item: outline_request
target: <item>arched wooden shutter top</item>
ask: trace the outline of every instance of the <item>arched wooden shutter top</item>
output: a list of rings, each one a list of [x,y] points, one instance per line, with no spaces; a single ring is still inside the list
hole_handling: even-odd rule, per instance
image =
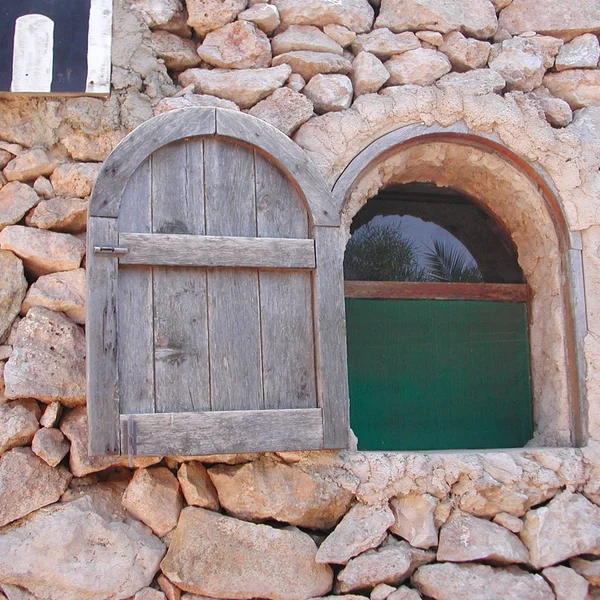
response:
[[[334,200],[322,176],[297,145],[273,127],[246,114],[216,108],[195,108],[170,112],[151,119],[124,139],[106,160],[90,200],[88,231],[88,402],[90,453],[95,454],[171,455],[342,448],[348,446],[348,404],[342,274],[343,242]]]

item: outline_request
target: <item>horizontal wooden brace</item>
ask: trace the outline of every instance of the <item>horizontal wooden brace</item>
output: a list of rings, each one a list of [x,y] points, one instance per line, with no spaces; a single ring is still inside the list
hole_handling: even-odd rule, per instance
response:
[[[247,452],[290,451],[301,449],[322,449],[323,443],[322,409],[245,410],[192,413],[162,413],[121,415],[121,423],[135,423],[135,446],[137,455],[194,455]],[[126,455],[128,448],[122,446],[122,453]]]
[[[138,265],[259,268],[288,269],[315,269],[315,248],[313,239],[262,238],[250,237],[234,237],[170,234],[120,233],[119,238],[119,245],[126,248],[129,252],[119,257],[120,264]]]
[[[345,281],[344,289],[346,298],[371,299],[425,299],[458,300],[498,301],[507,302],[527,302],[527,284],[470,283],[418,282],[391,282],[369,281]]]

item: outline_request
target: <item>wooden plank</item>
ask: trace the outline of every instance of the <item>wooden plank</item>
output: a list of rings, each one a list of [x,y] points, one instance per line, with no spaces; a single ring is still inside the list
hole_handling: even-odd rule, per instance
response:
[[[250,411],[246,410],[218,412],[134,415],[136,435],[136,451],[138,455],[153,455],[157,452],[161,455],[195,455],[246,452],[289,451],[300,449],[322,449],[322,414],[320,409],[283,410]],[[122,422],[127,421],[129,415],[121,415]]]
[[[121,141],[106,160],[96,182],[90,201],[89,214],[93,216],[119,216],[121,197],[130,177],[140,164],[157,149],[167,144],[181,139],[215,134],[215,109],[210,107],[195,107],[168,112],[157,116],[142,124]]]
[[[297,184],[307,203],[311,213],[313,224],[335,226],[340,224],[340,216],[328,185],[314,163],[309,159],[302,149],[285,135],[274,127],[261,120],[244,113],[221,109],[217,109],[217,134],[233,138],[244,142],[263,151]]]
[[[344,281],[344,293],[346,298],[395,299],[434,299],[457,300],[482,300],[508,302],[526,302],[528,297],[527,284],[492,284],[488,283],[474,284],[467,283],[407,282],[354,281]]]
[[[87,405],[89,428],[89,455],[113,455],[119,453],[120,445],[117,352],[117,276],[118,264],[116,258],[95,256],[91,251],[87,257],[87,309],[86,326],[87,358],[86,362],[87,374]],[[115,219],[91,218],[88,222],[88,247],[116,243],[117,239],[117,224]]]
[[[211,391],[211,405],[213,410],[263,409],[262,366],[258,272],[254,270],[217,269],[209,271],[207,285],[209,320],[209,344]],[[245,148],[227,141],[212,139],[205,141],[205,202],[207,235],[220,236],[256,236],[256,214],[253,153]]]
[[[264,401],[266,409],[289,408],[313,408],[317,407],[314,353],[314,330],[312,310],[312,278],[310,273],[294,272],[270,272],[262,270],[259,274],[261,322],[262,326],[263,374]],[[285,175],[274,164],[255,153],[258,235],[291,238],[308,238],[309,226],[307,211],[300,197]],[[311,243],[314,261],[314,244],[312,240],[300,240]]]
[[[210,402],[206,281],[206,270],[189,268],[154,268],[153,285],[154,311],[154,347],[156,412],[177,412],[210,410]],[[152,157],[152,207],[153,231],[198,234],[204,234],[203,161],[203,146],[201,140],[189,140],[168,145],[155,152]],[[145,235],[151,239],[155,235]]]
[[[130,252],[120,257],[121,264],[143,265],[224,267],[266,268],[285,269],[311,269],[315,267],[314,240],[214,236],[165,234],[123,234],[119,235],[119,244],[127,248]]]
[[[91,0],[89,23],[87,58],[87,64],[86,93],[103,94],[110,94],[111,56],[112,28],[112,0]]]
[[[340,228],[314,227],[317,264],[314,301],[316,320],[315,328],[316,332],[317,380],[320,404],[323,410],[324,448],[349,448],[349,405],[344,298],[343,259],[345,241]]]
[[[118,308],[118,325],[120,405],[121,413],[145,413],[154,411],[154,353],[152,315],[153,298],[152,269],[148,267],[119,267]],[[132,176],[124,192],[118,221],[119,231],[151,232],[151,177],[150,160],[146,160]]]

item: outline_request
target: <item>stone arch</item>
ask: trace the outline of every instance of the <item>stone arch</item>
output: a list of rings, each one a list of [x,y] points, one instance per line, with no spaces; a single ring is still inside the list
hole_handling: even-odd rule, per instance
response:
[[[379,138],[352,159],[337,180],[333,189],[347,236],[352,219],[361,207],[382,188],[405,183],[431,183],[443,187],[450,187],[473,199],[495,218],[513,240],[530,290],[530,328],[532,379],[534,397],[535,445],[581,445],[586,442],[585,411],[585,368],[583,342],[586,331],[580,235],[569,232],[561,204],[548,177],[506,147],[486,137],[472,133],[462,124],[447,128],[412,125],[395,130]]]

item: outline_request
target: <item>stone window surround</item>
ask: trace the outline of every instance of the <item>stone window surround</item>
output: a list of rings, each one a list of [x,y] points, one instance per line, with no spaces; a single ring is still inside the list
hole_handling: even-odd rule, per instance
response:
[[[475,201],[495,217],[513,241],[518,252],[518,259],[530,289],[530,335],[535,434],[529,446],[554,447],[582,446],[587,443],[584,337],[587,329],[583,285],[581,234],[569,231],[560,200],[548,176],[490,136],[472,133],[462,122],[451,127],[427,126],[421,124],[405,126],[383,135],[349,160],[333,188],[342,218],[342,226],[349,240],[351,220],[361,207],[381,189],[393,185],[418,182],[451,187]]]

